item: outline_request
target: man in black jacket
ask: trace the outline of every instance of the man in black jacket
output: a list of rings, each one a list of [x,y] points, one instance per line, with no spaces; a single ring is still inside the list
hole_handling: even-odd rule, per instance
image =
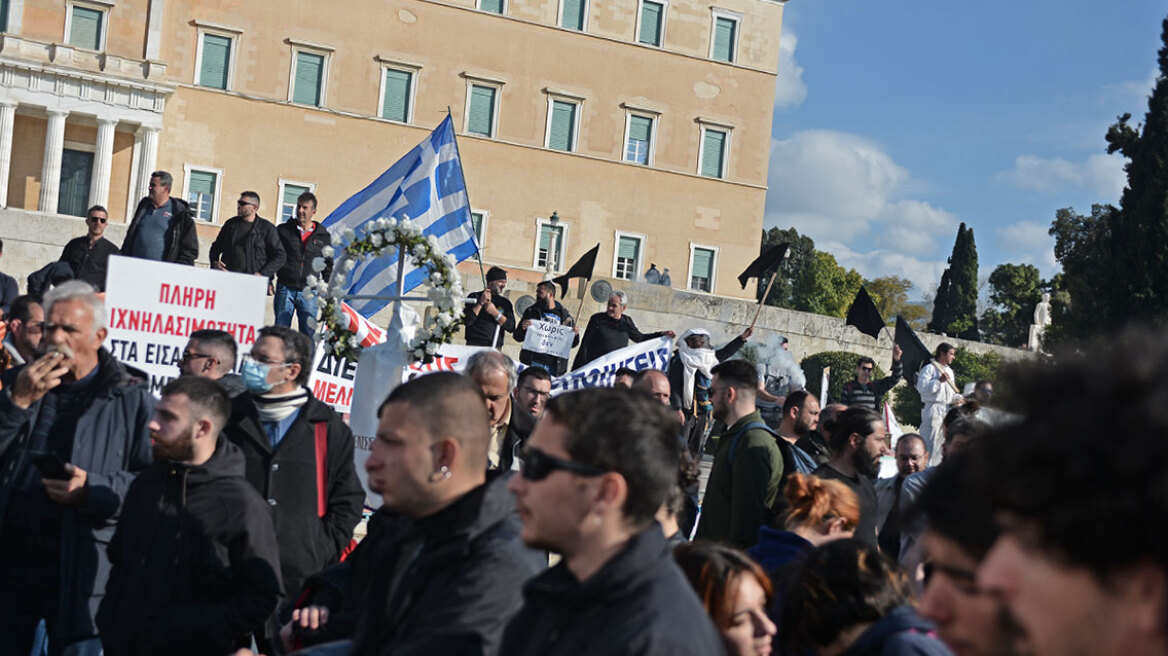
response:
[[[226,654],[248,644],[249,634],[260,632],[275,609],[281,593],[277,543],[270,510],[244,477],[243,452],[219,435],[230,414],[230,402],[222,388],[207,378],[183,377],[166,384],[149,425],[155,464],[137,477],[128,490],[118,528],[107,551],[113,570],[97,618],[105,653],[114,656],[169,654],[180,655]]]
[[[46,320],[43,339],[49,353],[17,370],[15,381],[0,391],[0,637],[0,655],[28,656],[39,619],[46,620],[54,655],[74,643],[97,641],[93,617],[109,576],[106,547],[115,529],[125,495],[134,476],[151,463],[148,423],[153,413],[154,399],[143,381],[132,378],[101,344],[106,337],[105,308],[89,284],[71,280],[45,295]],[[34,463],[40,456],[66,463],[61,468],[50,465],[43,473]]]
[[[492,656],[498,653],[503,628],[522,604],[521,584],[546,566],[546,556],[523,547],[514,500],[506,489],[506,473],[486,472],[487,420],[481,393],[469,378],[445,371],[417,378],[395,389],[380,408],[378,432],[366,465],[370,489],[382,496],[385,505],[371,518],[369,534],[347,560],[311,579],[305,604],[282,633],[286,647],[354,637],[351,653],[357,656],[416,654],[467,656]]]
[[[324,255],[326,247],[331,250],[331,236],[326,228],[313,220],[317,209],[317,198],[310,192],[304,192],[297,198],[296,217],[278,225],[276,231],[286,257],[283,265],[277,273],[274,303],[275,325],[291,327],[293,315],[297,318],[298,328],[301,333],[311,336],[315,330],[310,325],[310,318],[315,319],[318,309],[317,301],[302,294],[311,274],[326,282],[331,276],[333,257]],[[319,271],[314,270],[314,261],[320,258],[324,267]]]
[[[181,199],[171,197],[172,175],[165,171],[157,171],[152,174],[149,184],[149,195],[139,202],[121,248],[121,254],[126,256],[189,265],[194,265],[199,249],[197,233],[189,205]]]
[[[515,316],[511,301],[502,295],[507,282],[507,271],[494,265],[486,272],[486,288],[481,292],[469,294],[468,300],[473,299],[474,303],[468,303],[464,313],[465,337],[467,345],[502,347],[505,334],[513,332],[515,328]]]
[[[561,303],[555,300],[556,287],[554,282],[546,280],[537,284],[536,302],[525,311],[514,334],[515,339],[521,343],[525,342],[528,329],[533,321],[540,321],[572,327],[575,334],[572,347],[578,346],[580,340],[575,321]],[[525,349],[520,350],[520,362],[526,365],[541,367],[548,370],[553,376],[559,376],[567,371],[567,359],[544,353],[538,353]]]
[[[285,591],[298,591],[308,576],[337,561],[352,540],[353,529],[361,518],[364,496],[354,465],[354,438],[349,428],[332,408],[313,397],[306,385],[311,371],[313,343],[306,336],[283,325],[263,327],[240,372],[248,392],[236,397],[225,435],[245,452],[247,478],[271,507],[280,547],[280,561]]]
[[[257,275],[269,279],[273,278],[285,262],[285,252],[276,233],[276,227],[258,214],[260,199],[255,191],[243,191],[237,203],[238,215],[228,220],[221,229],[209,252],[211,267],[218,270]]]
[[[121,254],[119,248],[103,237],[108,221],[108,213],[105,207],[95,204],[86,213],[87,234],[69,241],[64,248],[59,261],[69,264],[74,274],[74,278],[89,283],[100,292],[105,292],[108,261],[109,256]]]
[[[520,475],[512,477],[508,487],[515,495],[523,525],[522,539],[530,546],[562,554],[561,562],[524,585],[525,605],[506,628],[500,654],[507,656],[552,656],[568,654],[717,656],[724,653],[721,638],[673,559],[661,529],[653,519],[677,480],[679,463],[676,422],[667,407],[642,394],[604,388],[594,388],[555,397],[528,442]]]
[[[627,347],[630,339],[637,343],[660,336],[677,337],[673,330],[668,330],[645,334],[638,330],[630,316],[624,314],[627,304],[627,297],[623,291],[613,291],[608,300],[605,312],[594,314],[590,319],[583,335],[579,349],[573,362],[572,368],[577,369],[590,362],[611,352]]]

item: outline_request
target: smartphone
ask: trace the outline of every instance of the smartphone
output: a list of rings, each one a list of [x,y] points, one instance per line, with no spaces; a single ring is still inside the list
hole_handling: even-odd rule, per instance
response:
[[[72,477],[66,468],[65,463],[55,453],[46,453],[35,458],[34,463],[37,468],[44,479],[67,480]]]

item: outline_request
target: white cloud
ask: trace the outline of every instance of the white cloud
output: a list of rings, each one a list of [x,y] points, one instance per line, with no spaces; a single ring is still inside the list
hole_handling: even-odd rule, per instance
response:
[[[1106,201],[1117,201],[1126,183],[1126,176],[1123,169],[1124,160],[1120,155],[1095,154],[1077,163],[1060,158],[1043,158],[1031,155],[1020,155],[1015,160],[1013,169],[995,174],[995,181],[1048,194],[1061,192],[1070,188],[1085,189],[1099,195]]]
[[[1031,264],[1039,268],[1041,275],[1045,278],[1051,277],[1060,269],[1054,254],[1054,238],[1048,233],[1049,225],[1027,221],[1022,221],[999,228],[996,232],[1000,248],[1010,255],[1009,261],[1018,264]]]
[[[779,108],[797,106],[805,100],[807,93],[807,88],[802,78],[803,70],[795,58],[795,51],[797,44],[797,37],[791,29],[785,28],[781,34],[780,41],[777,74],[778,72],[774,101],[775,107]]]
[[[866,276],[899,275],[912,281],[920,294],[937,282],[945,262],[927,259],[938,255],[938,238],[951,239],[959,220],[955,215],[919,199],[902,197],[915,186],[908,171],[899,165],[876,143],[855,135],[825,130],[809,130],[796,133],[786,140],[772,142],[768,183],[766,226],[793,227],[816,241],[818,249],[833,253],[842,265],[855,268]]]
[[[1142,116],[1147,110],[1147,101],[1157,81],[1159,73],[1158,69],[1151,69],[1145,78],[1138,80],[1125,80],[1117,83],[1104,86],[1100,92],[1098,98],[1101,105],[1127,108],[1122,111],[1129,111],[1135,116]]]

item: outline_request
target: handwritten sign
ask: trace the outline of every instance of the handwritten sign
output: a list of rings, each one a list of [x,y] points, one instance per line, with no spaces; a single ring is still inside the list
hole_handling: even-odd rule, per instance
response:
[[[532,320],[526,332],[523,349],[536,353],[552,355],[564,359],[569,358],[575,334],[572,326],[542,321]]]
[[[240,353],[248,353],[264,321],[267,281],[259,276],[230,273],[168,263],[117,256],[109,258],[106,297],[109,329],[106,345],[116,359],[148,374],[151,392],[157,395],[165,384],[178,375],[178,365],[190,333],[202,329],[225,330],[235,338]]]

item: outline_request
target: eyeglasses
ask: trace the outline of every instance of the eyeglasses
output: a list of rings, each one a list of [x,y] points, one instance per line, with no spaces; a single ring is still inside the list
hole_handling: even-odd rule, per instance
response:
[[[866,367],[863,366],[859,368],[861,371],[870,372],[874,370],[874,368],[870,366],[866,366]]]
[[[253,353],[244,356],[244,360],[251,360],[260,364],[266,365],[270,367],[279,367],[291,364],[286,362],[274,362],[268,360],[262,356],[258,356]]]
[[[185,351],[182,353],[181,360],[183,362],[188,362],[199,359],[208,358],[212,358],[213,356],[208,354],[194,353],[189,351]]]
[[[523,454],[520,472],[524,479],[531,481],[543,480],[553,472],[557,470],[569,471],[584,476],[594,477],[606,474],[606,470],[586,464],[554,457],[534,448],[527,447]]]
[[[243,206],[250,205],[258,207],[255,203],[241,199],[237,201],[237,206]]]
[[[87,219],[99,223],[104,224],[108,223],[108,218],[104,217],[91,216]]]

